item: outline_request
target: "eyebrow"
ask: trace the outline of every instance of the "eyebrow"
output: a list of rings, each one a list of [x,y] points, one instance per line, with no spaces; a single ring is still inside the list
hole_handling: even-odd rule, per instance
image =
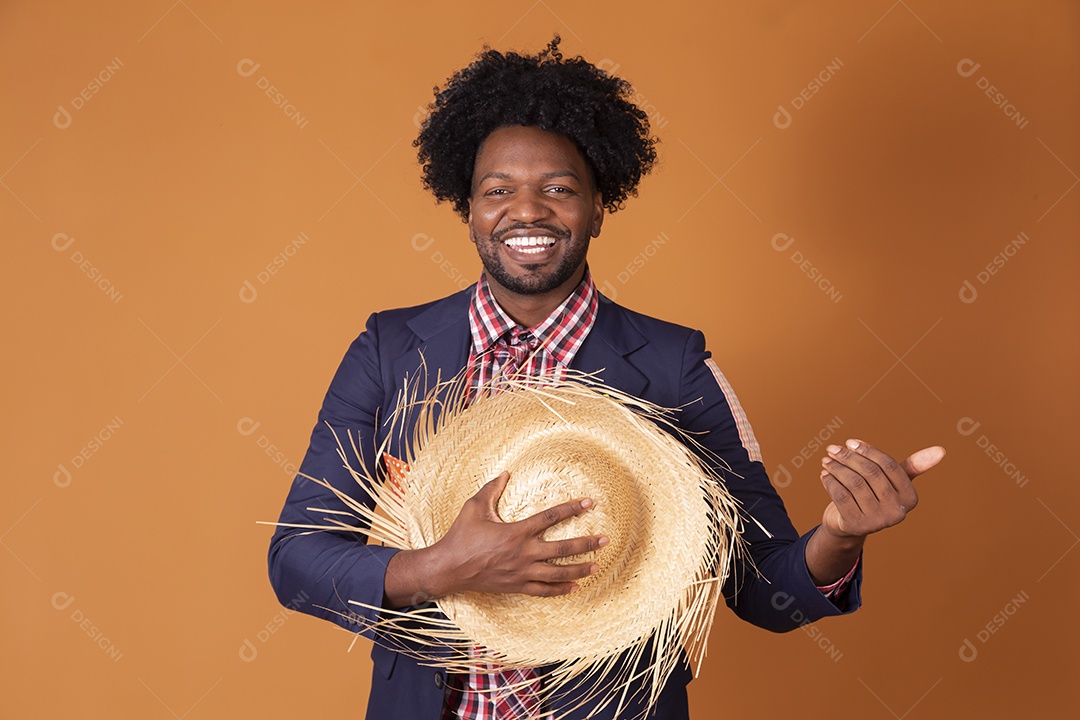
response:
[[[569,177],[579,181],[580,179],[577,174],[570,170],[562,170],[552,171],[541,174],[541,179],[546,180],[561,177]],[[510,174],[502,172],[494,171],[486,174],[477,180],[478,185],[489,179],[512,180],[513,178]]]

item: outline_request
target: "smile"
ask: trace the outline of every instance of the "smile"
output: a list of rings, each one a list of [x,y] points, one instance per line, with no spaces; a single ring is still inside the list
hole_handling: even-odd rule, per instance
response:
[[[505,239],[503,242],[506,247],[517,252],[524,254],[538,254],[553,246],[558,239],[547,236],[531,236],[529,237],[513,237]]]

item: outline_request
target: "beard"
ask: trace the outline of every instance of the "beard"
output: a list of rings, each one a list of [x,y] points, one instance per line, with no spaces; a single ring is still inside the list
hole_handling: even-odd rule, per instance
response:
[[[521,295],[534,295],[543,294],[554,290],[570,280],[586,259],[591,237],[577,238],[552,228],[541,226],[545,230],[558,238],[558,243],[565,243],[565,252],[554,269],[545,271],[544,265],[522,265],[525,272],[518,275],[512,274],[503,263],[499,253],[502,241],[494,236],[475,239],[475,243],[485,271],[492,280],[513,293]],[[516,228],[509,228],[499,235],[502,235]]]

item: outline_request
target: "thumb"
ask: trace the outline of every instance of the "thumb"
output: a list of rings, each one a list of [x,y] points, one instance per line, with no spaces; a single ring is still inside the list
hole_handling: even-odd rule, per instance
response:
[[[944,457],[946,453],[945,449],[940,446],[932,446],[918,451],[912,454],[901,463],[902,468],[908,476],[912,479],[924,473],[938,464]]]
[[[509,472],[504,470],[501,474],[487,483],[476,493],[475,497],[482,502],[485,512],[489,517],[501,520],[498,515],[497,508],[499,500],[509,480]]]

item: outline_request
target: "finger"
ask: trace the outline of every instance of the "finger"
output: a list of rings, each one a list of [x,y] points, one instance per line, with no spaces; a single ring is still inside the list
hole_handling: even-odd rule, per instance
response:
[[[581,537],[550,541],[543,541],[539,557],[543,560],[547,560],[570,557],[598,550],[608,544],[609,540],[607,536],[599,535]]]
[[[901,466],[909,478],[913,478],[923,473],[937,465],[944,457],[946,453],[945,449],[940,446],[932,446],[921,450],[914,453],[904,460]]]
[[[539,534],[565,520],[583,513],[593,506],[590,498],[582,498],[550,507],[530,517],[520,521],[532,534]]]
[[[833,474],[826,470],[822,470],[821,475],[822,484],[840,513],[841,517],[850,520],[855,520],[863,514],[862,509],[849,488],[839,481]]]
[[[887,483],[893,492],[881,490],[877,496],[883,500],[888,500],[900,506],[901,512],[906,513],[919,504],[919,493],[915,491],[915,487],[900,463],[895,461],[890,454],[858,439],[849,439],[846,444],[852,458],[862,458],[874,467],[873,473],[876,477],[867,476],[867,480],[877,488],[881,487]]]
[[[568,594],[578,589],[578,584],[571,582],[561,583],[529,582],[522,586],[517,592],[527,595],[542,597],[554,597]]]
[[[528,574],[529,580],[551,583],[560,583],[571,582],[585,578],[599,571],[599,565],[590,562],[571,564],[558,564],[544,561],[533,566]]]
[[[503,522],[497,511],[497,504],[509,480],[509,471],[503,471],[500,475],[485,484],[473,497],[481,503],[485,516],[496,521]]]
[[[834,476],[836,480],[849,490],[863,511],[870,512],[878,503],[892,499],[896,493],[881,468],[872,462],[846,448],[830,445],[827,449],[829,456],[822,461],[823,468]]]
[[[883,500],[893,497],[897,494],[906,495],[911,487],[910,480],[896,461],[890,455],[863,441],[850,438],[835,456],[850,467],[858,470],[874,489],[878,497]],[[838,446],[830,446],[830,450]]]

